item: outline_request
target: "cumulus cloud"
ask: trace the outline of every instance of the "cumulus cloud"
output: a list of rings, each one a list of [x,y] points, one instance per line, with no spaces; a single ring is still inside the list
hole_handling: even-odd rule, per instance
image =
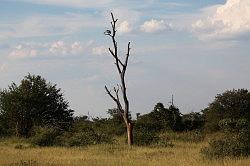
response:
[[[213,12],[213,13],[206,15],[206,18],[195,21],[192,25],[193,30],[201,39],[222,38],[222,39],[233,38],[233,39],[249,35],[250,33],[250,0],[227,0],[227,2],[223,5],[217,6]]]
[[[100,46],[92,48],[92,53],[95,55],[99,55],[100,56],[104,55],[108,53],[107,48],[104,46]]]
[[[142,26],[141,24],[141,31],[148,33],[152,33],[165,30],[170,29],[172,28],[172,24],[168,23],[163,20],[155,20],[153,19],[149,21],[145,21],[143,24]]]
[[[45,56],[43,57],[52,56],[63,56],[78,55],[84,52],[90,52],[90,46],[91,46],[93,42],[92,40],[88,42],[84,43],[78,41],[70,42],[66,42],[62,40],[58,40],[60,41],[56,41],[47,43],[25,43],[19,44],[12,48],[9,53],[8,57],[12,59],[22,59],[29,58],[38,57]]]
[[[53,43],[52,43],[49,49],[50,53],[54,54],[55,55],[69,55],[82,53],[84,51],[85,45],[84,45],[80,42],[66,43],[63,41],[57,41]]]
[[[36,57],[38,55],[38,51],[35,49],[22,45],[17,45],[19,46],[16,46],[14,50],[9,53],[8,57],[12,59],[20,59],[27,58]]]
[[[52,44],[49,50],[51,52],[54,54],[68,54],[68,49],[66,47],[64,42],[62,41],[58,41],[53,43]]]
[[[132,28],[129,22],[127,21],[123,21],[122,24],[121,22],[117,28],[118,32],[121,34],[128,33],[132,31]]]
[[[71,44],[71,53],[73,54],[77,54],[83,51],[83,49],[84,49],[82,44],[79,42],[75,42]]]
[[[113,11],[114,17],[118,19],[117,26],[118,35],[119,34],[123,35],[121,34],[129,33],[133,31],[134,27],[137,27],[137,24],[140,19],[142,13],[136,10],[130,9],[131,8],[121,7],[120,6],[112,9],[111,8],[112,13]],[[103,22],[108,23],[110,22],[110,8],[109,10],[105,10],[102,14],[105,19]],[[109,25],[110,27],[110,24]]]

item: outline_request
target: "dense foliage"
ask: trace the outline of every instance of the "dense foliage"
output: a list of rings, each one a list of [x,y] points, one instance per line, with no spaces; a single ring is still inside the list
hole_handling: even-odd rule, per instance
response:
[[[186,131],[199,130],[203,129],[204,123],[204,116],[199,112],[190,112],[192,113],[184,114],[182,117],[182,124],[183,122],[182,127],[183,127],[182,129]]]
[[[72,121],[73,111],[68,108],[68,102],[64,98],[62,93],[60,89],[56,88],[56,85],[52,85],[51,83],[47,83],[45,79],[40,76],[31,75],[29,74],[22,80],[20,85],[13,83],[6,89],[2,90],[0,93],[0,114],[2,120],[0,124],[6,129],[9,134],[16,134],[16,136],[23,136],[27,137],[31,135],[32,128],[35,126],[45,126],[57,128],[63,130],[67,129],[71,125]]]
[[[205,156],[211,158],[228,157],[241,157],[248,156],[250,153],[250,138],[249,125],[248,125],[246,120],[244,119],[235,120],[229,119],[225,119],[221,121],[220,121],[219,125],[222,130],[224,134],[222,138],[218,139],[215,139],[209,142],[209,146],[202,149],[201,151]]]
[[[249,90],[243,89],[237,89],[239,90],[235,90],[227,91],[222,94],[220,94],[216,96],[214,101],[209,105],[209,107],[204,110],[203,110],[205,121],[205,126],[206,130],[211,131],[217,131],[220,129],[219,125],[219,121],[229,118],[234,119],[240,119],[245,118],[248,122],[249,124],[250,120],[250,92],[247,91]]]
[[[202,149],[202,153],[206,156],[212,158],[216,157],[216,158],[220,157],[233,156],[231,157],[248,156],[250,153],[250,130],[249,132],[250,124],[250,93],[245,89],[241,89],[237,90],[227,91],[222,94],[217,95],[214,101],[203,111],[205,119],[205,127],[206,131],[219,131],[223,133],[223,138],[215,139],[210,142],[209,146]]]
[[[145,129],[145,130],[153,132],[160,132],[172,130],[177,131],[181,130],[182,126],[181,116],[179,110],[179,109],[172,105],[168,108],[165,108],[163,104],[161,103],[157,103],[154,108],[153,111],[148,114],[142,115],[143,116],[138,116],[136,124],[137,128]]]

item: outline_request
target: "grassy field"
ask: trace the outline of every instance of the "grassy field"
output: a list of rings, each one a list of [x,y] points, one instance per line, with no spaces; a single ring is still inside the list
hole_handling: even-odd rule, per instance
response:
[[[213,160],[211,161],[203,158],[199,153],[201,147],[206,145],[206,143],[197,143],[174,142],[174,147],[169,147],[165,148],[161,147],[129,147],[123,144],[109,145],[99,145],[81,148],[48,147],[45,148],[33,147],[23,141],[11,140],[4,140],[0,142],[0,165],[5,166],[14,165],[12,166],[41,165],[58,166],[91,165],[109,166],[126,165],[137,165],[150,166],[159,165],[166,166],[164,165],[175,166],[202,166],[200,165],[209,166],[250,166],[250,158],[235,159]]]

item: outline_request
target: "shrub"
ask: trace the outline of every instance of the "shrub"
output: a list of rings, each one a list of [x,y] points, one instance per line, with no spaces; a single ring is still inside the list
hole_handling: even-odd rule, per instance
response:
[[[147,114],[139,116],[138,117],[136,122],[138,127],[139,126],[142,127],[148,130],[148,131],[155,132],[172,131],[179,131],[182,129],[182,125],[180,113],[178,108],[172,105],[168,108],[165,108],[163,104],[161,103],[157,103],[155,106],[153,111]]]
[[[113,142],[113,138],[109,135],[102,133],[98,133],[93,130],[86,130],[88,131],[84,131],[75,133],[66,133],[59,137],[61,145],[66,146],[83,146],[99,144],[107,143],[111,143]]]
[[[190,112],[192,113],[184,114],[182,117],[182,124],[183,130],[188,131],[198,130],[203,129],[204,123],[204,119],[202,114],[198,112]]]
[[[171,140],[179,141],[188,142],[200,142],[204,140],[205,136],[202,132],[197,130],[197,131],[181,132],[168,132],[161,134],[164,135],[166,137],[167,137]]]
[[[1,116],[1,112],[0,115],[0,138],[4,137],[9,136],[11,131],[7,128],[10,128],[5,124],[4,120]]]
[[[58,139],[57,139],[60,134],[62,134],[58,131],[60,130],[54,129],[56,128],[40,127],[36,127],[34,130],[32,135],[33,135],[30,139],[32,144],[40,146],[52,146],[58,144]]]
[[[155,130],[150,130],[150,129],[152,126],[147,123],[137,122],[134,127],[133,133],[134,139],[134,144],[140,146],[145,146],[155,144],[159,139],[158,132]]]
[[[139,131],[137,130],[134,134],[134,141],[135,145],[142,146],[147,146],[151,145],[156,146],[168,147],[172,147],[174,146],[170,139],[167,135],[163,134],[161,134],[143,130]]]
[[[10,164],[10,166],[38,166],[39,165],[37,161],[31,160],[21,160],[21,161]]]
[[[244,136],[240,134],[223,140],[213,140],[209,142],[209,146],[201,149],[201,153],[206,157],[211,158],[230,157],[239,157],[248,156],[250,151],[249,143],[249,139]]]
[[[54,128],[40,127],[38,127],[34,129],[33,135],[30,139],[32,144],[40,146],[55,146],[53,145],[60,146],[82,146],[99,144],[106,143],[111,143],[113,142],[113,138],[111,136],[104,133],[98,132],[92,129],[93,128],[87,128],[86,126],[85,130],[76,132],[73,131],[69,132],[65,132],[63,133],[58,130]]]
[[[250,133],[248,129],[248,124],[246,120],[242,119],[236,120],[229,119],[225,119],[221,121],[220,120],[219,125],[222,129],[224,133],[224,137],[222,139],[214,140],[210,141],[208,147],[205,147],[201,149],[201,153],[206,157],[210,158],[231,157],[237,157],[248,156],[250,153]]]
[[[173,147],[174,145],[171,141],[171,140],[168,136],[164,134],[160,134],[159,137],[158,142],[157,140],[157,145],[165,147]]]
[[[203,110],[203,116],[205,119],[205,130],[210,131],[218,131],[220,130],[219,121],[224,119],[227,118],[237,119],[246,118],[246,120],[250,121],[250,93],[248,90],[244,89],[240,89],[236,90],[235,89],[227,91],[223,93],[216,96],[213,102],[209,104],[209,107]]]
[[[151,132],[147,130],[137,130],[136,132],[135,130],[134,137],[134,144],[137,145],[142,146],[151,145],[157,143],[159,139],[159,135],[158,137],[157,133]]]
[[[4,130],[0,125],[0,138],[4,136],[5,135]]]
[[[25,149],[30,147],[30,145],[20,144],[18,144],[13,147],[16,149]]]

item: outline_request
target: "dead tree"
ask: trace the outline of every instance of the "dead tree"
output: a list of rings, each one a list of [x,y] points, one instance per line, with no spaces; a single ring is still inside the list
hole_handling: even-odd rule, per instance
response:
[[[106,30],[104,34],[110,37],[112,41],[113,46],[112,50],[110,47],[109,50],[110,54],[113,56],[115,63],[120,79],[120,84],[117,84],[117,87],[113,87],[113,91],[108,89],[105,85],[105,89],[108,94],[113,100],[116,104],[119,112],[123,118],[126,125],[127,130],[127,134],[128,144],[131,145],[133,144],[133,123],[132,123],[130,118],[129,117],[129,103],[127,95],[127,91],[126,87],[125,76],[131,49],[130,46],[130,42],[128,43],[126,56],[124,62],[122,61],[121,57],[118,56],[118,48],[116,38],[116,32],[117,32],[116,28],[116,24],[118,20],[114,18],[113,13],[111,13],[112,20],[111,23],[111,30]],[[120,99],[120,90],[122,94],[122,102]]]

